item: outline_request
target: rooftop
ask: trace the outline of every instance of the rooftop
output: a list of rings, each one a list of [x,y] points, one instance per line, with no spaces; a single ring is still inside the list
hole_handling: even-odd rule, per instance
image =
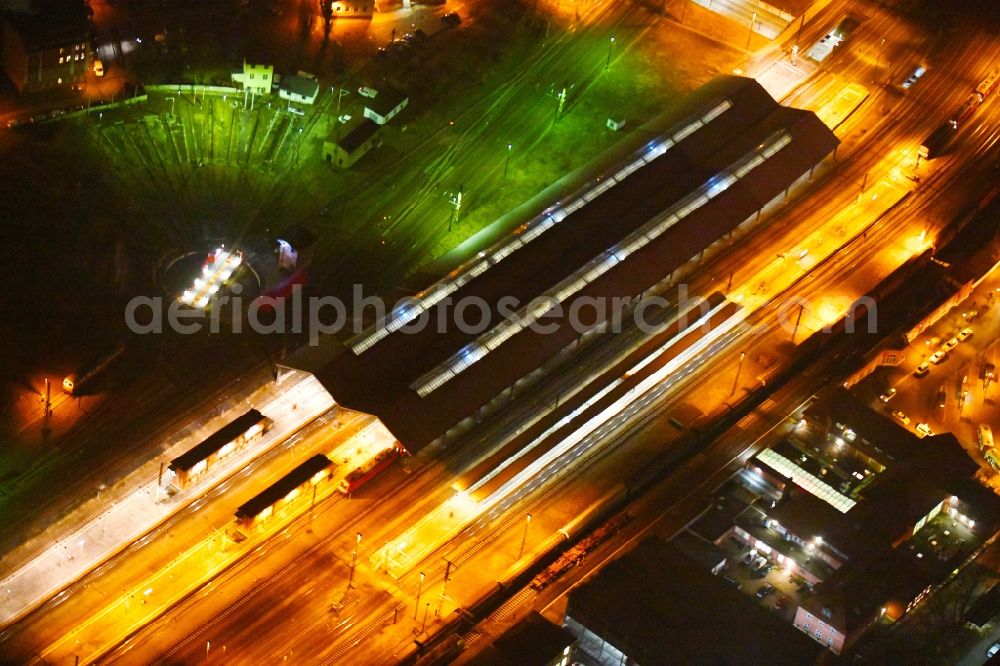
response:
[[[630,552],[609,564],[570,593],[567,615],[605,639],[640,664],[745,664],[798,665],[815,663],[823,648],[745,595],[733,589],[666,543],[655,537],[646,539]]]
[[[252,520],[263,511],[285,497],[295,489],[308,481],[316,475],[331,466],[332,462],[325,456],[317,454],[307,460],[263,491],[240,506],[236,512],[236,516],[243,519]]]
[[[173,470],[189,470],[195,465],[215,453],[238,436],[244,433],[252,426],[260,421],[263,417],[261,413],[255,409],[251,410],[224,426],[204,440],[173,460],[168,467]]]
[[[337,145],[349,154],[355,151],[377,132],[380,126],[372,120],[365,118],[344,137],[337,141]]]
[[[465,662],[471,666],[544,666],[563,654],[566,648],[575,642],[575,637],[566,629],[550,622],[538,613],[533,611],[522,620],[504,632],[487,647]]]
[[[830,564],[817,556],[800,544],[785,538],[783,534],[775,529],[767,526],[767,520],[770,516],[770,512],[766,513],[759,507],[749,507],[736,518],[735,524],[782,555],[792,559],[796,565],[810,572],[819,580],[824,580],[830,577],[834,570]],[[823,532],[811,532],[804,535],[795,533],[800,537],[804,536],[808,539]],[[785,504],[791,504],[786,500]]]
[[[305,97],[313,97],[318,93],[319,87],[319,83],[316,78],[297,75],[287,75],[281,78],[280,88],[290,93]]]
[[[978,539],[993,534],[1000,526],[1000,498],[973,480],[978,467],[952,435],[946,434],[921,439],[915,438],[911,452],[871,479],[849,509],[842,512],[819,495],[812,494],[812,486],[797,481],[774,507],[751,507],[735,520],[738,525],[808,568],[809,564],[793,552],[795,545],[784,540],[782,533],[787,532],[806,542],[816,538],[841,561],[848,561],[857,566],[867,566],[869,560],[884,557],[890,551],[898,551],[894,557],[900,556],[902,543],[909,543],[908,549],[916,548],[919,541],[910,538],[916,533],[926,536],[920,529],[943,507],[951,507],[973,520]]]
[[[704,569],[710,571],[726,561],[727,557],[723,549],[714,543],[689,530],[683,530],[670,540],[670,544],[685,555],[694,563]]]
[[[805,409],[806,418],[820,424],[825,424],[833,435],[840,434],[841,429],[836,427],[839,423],[855,433],[856,439],[850,445],[873,458],[884,466],[888,466],[895,460],[905,458],[911,455],[919,438],[914,434],[891,419],[875,411],[851,392],[839,386]]]
[[[650,143],[628,166],[595,181],[581,199],[556,206],[494,248],[475,258],[466,269],[457,269],[445,282],[427,289],[406,307],[416,315],[426,311],[431,322],[449,318],[437,296],[447,294],[453,304],[471,296],[487,304],[491,325],[503,320],[497,303],[505,296],[522,305],[573,282],[562,303],[567,313],[578,299],[625,297],[640,293],[740,224],[833,150],[838,141],[812,113],[779,107],[753,79],[719,77],[677,103],[664,137],[674,136],[676,141]],[[411,452],[428,444],[577,338],[579,333],[558,316],[545,319],[558,329],[547,335],[534,330],[465,332],[453,325],[444,333],[429,325],[419,332],[401,332],[389,326],[411,320],[402,306],[366,340],[321,367],[297,367],[294,357],[285,364],[313,372],[340,405],[377,416]],[[705,124],[694,121],[719,108],[725,109]],[[484,342],[482,336],[503,333],[500,342]],[[719,176],[739,164],[738,177]]]
[[[400,91],[390,87],[382,87],[374,98],[366,98],[364,101],[364,106],[381,116],[384,116],[391,112],[408,99],[408,95]]]

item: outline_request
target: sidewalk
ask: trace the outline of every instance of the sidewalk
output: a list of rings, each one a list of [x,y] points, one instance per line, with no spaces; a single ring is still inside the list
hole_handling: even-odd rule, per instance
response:
[[[21,618],[65,586],[77,579],[195,500],[201,492],[224,479],[335,405],[333,400],[313,376],[298,373],[279,385],[269,383],[258,388],[248,399],[232,405],[232,409],[209,422],[165,452],[163,456],[138,469],[123,481],[127,494],[116,500],[101,513],[95,513],[78,527],[19,564],[0,581],[0,626],[5,626]],[[169,461],[248,409],[252,405],[274,420],[273,428],[242,455],[231,458],[216,466],[195,488],[168,500],[159,488],[159,469],[162,462]],[[79,519],[78,512],[51,527],[49,532],[60,532],[65,525]]]

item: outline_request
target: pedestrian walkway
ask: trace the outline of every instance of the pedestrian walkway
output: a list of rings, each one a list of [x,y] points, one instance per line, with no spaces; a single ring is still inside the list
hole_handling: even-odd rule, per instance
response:
[[[295,372],[278,384],[270,382],[260,387],[246,399],[231,405],[230,409],[209,421],[166,451],[164,455],[135,470],[122,484],[131,491],[112,501],[105,499],[107,507],[68,532],[62,523],[55,524],[48,531],[62,536],[18,565],[15,570],[6,572],[0,584],[0,626],[5,626],[21,618],[63,588],[78,579],[189,504],[205,490],[226,478],[334,406],[333,399],[312,375]],[[275,421],[271,430],[241,453],[213,467],[194,488],[168,499],[160,488],[158,479],[161,463],[171,460],[253,406]],[[61,522],[79,519],[75,514]]]

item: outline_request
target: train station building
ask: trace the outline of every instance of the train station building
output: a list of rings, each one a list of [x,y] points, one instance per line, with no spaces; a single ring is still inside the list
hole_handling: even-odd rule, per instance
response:
[[[705,258],[761,224],[762,209],[786,201],[790,187],[810,177],[817,166],[832,155],[839,141],[811,112],[782,107],[753,79],[725,75],[713,80],[677,102],[650,134],[644,134],[631,153],[505,236],[412,297],[388,305],[385,316],[369,321],[344,344],[322,339],[320,347],[302,348],[278,366],[313,373],[340,406],[377,416],[412,454],[435,442],[446,443],[485,416],[509,403],[521,390],[543,378],[629,310],[640,297],[665,293]]]

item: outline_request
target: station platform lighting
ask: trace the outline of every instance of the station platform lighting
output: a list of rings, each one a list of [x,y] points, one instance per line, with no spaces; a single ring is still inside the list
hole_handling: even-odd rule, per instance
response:
[[[205,262],[202,267],[202,274],[194,280],[193,288],[185,290],[179,299],[184,304],[199,309],[203,309],[207,306],[210,299],[243,262],[243,254],[239,251],[226,251],[223,246],[216,249]]]

